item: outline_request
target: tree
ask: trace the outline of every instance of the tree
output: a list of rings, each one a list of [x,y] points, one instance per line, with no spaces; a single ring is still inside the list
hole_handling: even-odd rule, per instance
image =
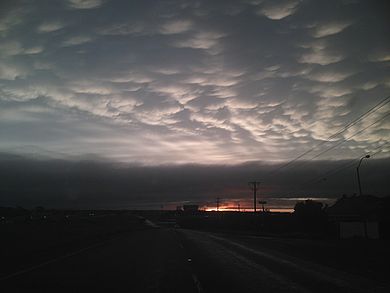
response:
[[[299,228],[305,232],[312,234],[322,234],[326,232],[327,216],[324,205],[320,202],[315,201],[311,200],[304,200],[306,201],[296,203],[294,210],[294,217],[296,220]]]

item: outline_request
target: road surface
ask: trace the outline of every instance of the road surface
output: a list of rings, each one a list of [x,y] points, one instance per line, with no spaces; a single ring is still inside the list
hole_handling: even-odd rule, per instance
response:
[[[303,257],[292,256],[293,241],[285,239],[276,239],[252,236],[237,236],[186,230],[177,232],[182,236],[185,247],[193,259],[193,268],[205,292],[389,292],[390,288],[389,284],[366,278],[365,277],[310,261]],[[304,245],[310,242],[303,240]]]
[[[191,292],[354,292],[388,292],[388,285],[305,260],[290,255],[288,250],[273,249],[272,240],[246,236],[236,237],[219,234],[179,229],[153,227],[153,225],[140,230],[124,233],[115,237],[50,259],[46,259],[29,266],[5,273],[0,276],[0,292]]]

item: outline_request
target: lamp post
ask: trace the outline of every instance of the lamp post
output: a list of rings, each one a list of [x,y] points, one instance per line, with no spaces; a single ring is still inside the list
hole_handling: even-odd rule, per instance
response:
[[[358,180],[359,192],[360,197],[362,194],[361,184],[359,170],[361,164],[363,159],[366,158],[370,158],[370,155],[367,155],[361,158],[357,167],[357,176]]]

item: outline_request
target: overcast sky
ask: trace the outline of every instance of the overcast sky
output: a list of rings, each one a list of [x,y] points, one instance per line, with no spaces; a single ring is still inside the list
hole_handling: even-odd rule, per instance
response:
[[[377,160],[390,158],[390,101],[386,100],[362,119],[327,142],[328,138],[362,115],[390,95],[390,25],[387,1],[236,0],[232,1],[152,0],[58,0],[20,1],[1,1],[0,14],[0,151],[4,154],[22,154],[34,158],[76,160],[83,159],[126,163],[136,166],[186,165],[190,164],[234,166],[251,162],[283,164],[310,150],[301,160],[324,161],[355,160],[369,153]]]
[[[2,1],[0,20],[0,143],[2,152],[36,153],[54,156],[93,156],[151,165],[161,164],[204,163],[233,164],[248,161],[278,161],[291,159],[324,140],[390,94],[389,66],[390,62],[390,26],[385,1],[191,1],[144,1],[85,0],[15,1]],[[389,156],[389,147],[380,147],[389,139],[390,119],[384,116],[390,109],[388,104],[339,136],[347,138],[378,120],[375,124],[319,159],[356,158],[369,151],[381,149],[380,155]]]

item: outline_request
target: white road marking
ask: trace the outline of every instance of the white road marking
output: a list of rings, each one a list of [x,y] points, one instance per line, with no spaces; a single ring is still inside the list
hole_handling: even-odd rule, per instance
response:
[[[151,221],[147,219],[144,221],[144,223],[145,225],[153,228],[158,228],[160,227]]]
[[[194,282],[194,283],[196,286],[198,293],[202,293],[203,291],[203,290],[198,278],[197,277],[193,272],[192,274],[192,278]]]

